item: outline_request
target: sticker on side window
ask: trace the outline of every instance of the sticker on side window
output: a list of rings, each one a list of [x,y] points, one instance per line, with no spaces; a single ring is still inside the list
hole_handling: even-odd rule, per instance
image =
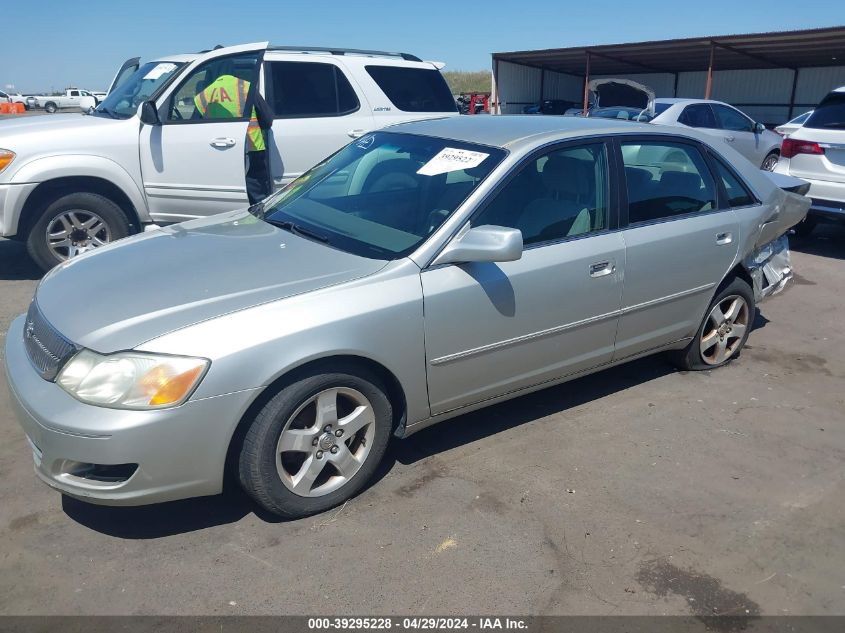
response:
[[[176,65],[172,63],[159,63],[148,72],[142,79],[149,80],[155,80],[159,79],[163,75],[169,73],[176,69]]]
[[[477,167],[490,155],[486,153],[462,149],[452,148],[447,147],[442,150],[432,158],[415,173],[430,176]]]

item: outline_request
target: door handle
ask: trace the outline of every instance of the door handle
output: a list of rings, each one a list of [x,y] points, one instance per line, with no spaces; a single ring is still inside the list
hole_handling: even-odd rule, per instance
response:
[[[733,136],[725,136],[724,138],[726,142],[733,142],[735,139],[735,137]]]
[[[217,148],[226,148],[234,146],[237,142],[231,138],[222,138],[216,138],[211,140],[210,145]]]
[[[615,265],[609,261],[600,262],[591,264],[589,268],[590,276],[595,278],[605,276],[611,274],[615,271]]]
[[[348,131],[348,136],[352,138],[358,138],[362,136],[366,133],[367,130],[363,129],[353,129]]]
[[[719,233],[716,237],[716,243],[720,245],[730,244],[732,241],[732,234],[729,232],[725,232],[723,233]]]

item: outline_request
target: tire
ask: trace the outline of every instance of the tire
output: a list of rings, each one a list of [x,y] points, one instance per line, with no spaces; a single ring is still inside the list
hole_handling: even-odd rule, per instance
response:
[[[27,237],[27,250],[34,261],[46,272],[61,262],[84,252],[129,235],[129,222],[126,215],[118,205],[111,200],[98,194],[86,192],[77,192],[61,195],[49,202],[29,230]],[[47,238],[48,230],[56,236],[52,241]],[[63,230],[67,235],[60,235]],[[62,241],[68,242],[62,245]]]
[[[779,152],[770,152],[764,159],[761,165],[761,169],[767,171],[774,171],[779,159]]]
[[[340,504],[359,492],[373,475],[385,452],[393,428],[393,411],[384,387],[377,377],[362,369],[355,367],[329,373],[312,373],[281,389],[258,413],[246,431],[238,458],[238,474],[242,489],[262,507],[273,514],[290,519],[303,517],[324,511]],[[336,435],[351,423],[364,425],[342,436]],[[333,417],[330,402],[336,403]]]
[[[802,237],[806,237],[810,235],[818,224],[817,219],[809,217],[805,217],[805,219],[800,222],[796,225],[793,228],[797,236]]]
[[[46,112],[51,114],[56,112],[57,111],[57,107],[55,103],[53,102],[47,102],[44,107],[44,108]]]
[[[670,355],[670,359],[681,369],[690,371],[713,369],[727,364],[739,356],[751,331],[756,313],[753,291],[747,282],[739,278],[735,278],[729,283],[722,286],[709,305],[702,323],[696,335],[687,347]]]

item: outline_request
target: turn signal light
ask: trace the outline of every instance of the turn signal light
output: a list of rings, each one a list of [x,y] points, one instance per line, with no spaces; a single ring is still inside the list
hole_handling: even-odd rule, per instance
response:
[[[0,149],[0,173],[12,162],[15,157],[15,153],[8,150]]]
[[[791,158],[799,154],[823,155],[825,151],[819,144],[814,142],[794,139],[790,138],[785,138],[782,143],[781,151],[781,155],[786,158]]]

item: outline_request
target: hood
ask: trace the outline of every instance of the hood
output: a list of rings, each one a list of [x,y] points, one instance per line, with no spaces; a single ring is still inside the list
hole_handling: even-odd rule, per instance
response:
[[[86,154],[109,155],[109,151],[115,148],[134,147],[136,162],[139,122],[135,119],[114,119],[106,117],[71,113],[4,119],[0,133],[0,147],[15,152],[18,156],[8,169],[3,172],[0,180],[13,181],[17,171],[24,169],[32,160],[63,154]]]
[[[654,108],[655,94],[653,90],[647,86],[628,79],[594,79],[589,82],[588,87],[596,107],[627,107],[645,110],[649,115],[654,116]]]
[[[237,211],[159,229],[126,239],[73,259],[57,267],[43,279],[36,292],[36,300],[46,319],[68,339],[81,346],[104,353],[133,348],[148,340],[187,326],[228,313],[372,274],[384,267],[386,262],[352,255],[282,230],[260,220],[246,211]]]

